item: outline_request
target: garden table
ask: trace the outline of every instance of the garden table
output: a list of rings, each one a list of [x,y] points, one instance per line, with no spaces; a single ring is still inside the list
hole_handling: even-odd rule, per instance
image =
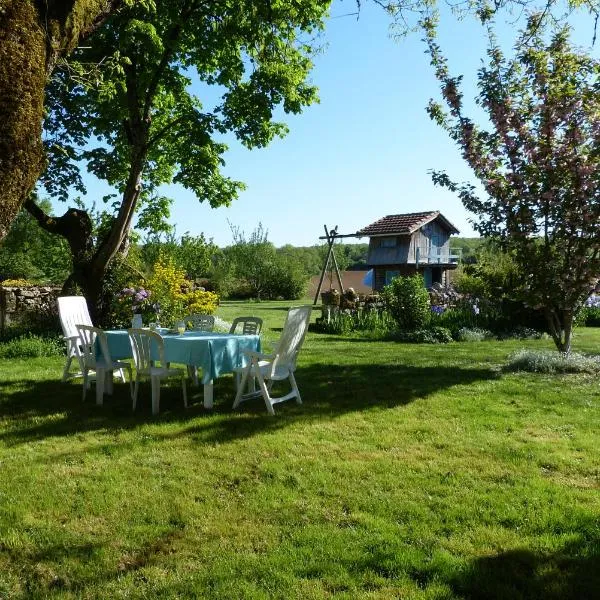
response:
[[[208,409],[213,408],[213,381],[221,375],[232,372],[236,368],[246,366],[246,358],[244,354],[246,350],[260,352],[261,348],[259,335],[242,335],[197,331],[187,331],[182,334],[172,334],[163,328],[156,331],[163,337],[165,352],[165,358],[167,362],[194,366],[202,369],[203,397],[204,407]],[[112,360],[116,360],[133,357],[127,330],[107,330],[106,335]]]

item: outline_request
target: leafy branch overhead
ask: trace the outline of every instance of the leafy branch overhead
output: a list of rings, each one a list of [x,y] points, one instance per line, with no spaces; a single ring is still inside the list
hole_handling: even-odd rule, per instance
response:
[[[178,0],[136,5],[116,14],[87,44],[57,70],[47,95],[46,143],[50,164],[42,180],[49,193],[66,200],[71,185],[82,187],[78,160],[83,159],[92,173],[124,192],[135,156],[143,154],[143,200],[147,201],[157,185],[178,182],[214,207],[231,202],[244,186],[220,174],[226,147],[222,136],[231,131],[246,147],[262,147],[288,130],[273,118],[277,107],[295,114],[317,99],[316,88],[307,82],[313,53],[318,50],[314,37],[320,29],[329,3],[312,0],[290,3]],[[73,73],[92,73],[94,77],[73,77]]]
[[[507,60],[495,39],[492,26],[488,23],[489,43],[487,62],[479,71],[477,104],[486,111],[490,127],[482,127],[465,115],[460,76],[452,76],[436,40],[435,21],[424,22],[428,49],[446,107],[431,100],[428,109],[430,117],[445,129],[461,150],[463,157],[479,181],[479,188],[470,183],[456,183],[444,172],[432,172],[433,181],[457,193],[467,209],[476,215],[475,228],[483,235],[498,238],[506,250],[514,253],[522,274],[521,291],[526,302],[544,309],[557,347],[568,352],[573,318],[597,282],[600,274],[600,199],[598,192],[600,181],[600,62],[572,48],[567,27],[550,30],[542,25],[538,15],[532,15],[516,44],[515,57]]]
[[[113,224],[98,244],[86,267],[75,271],[100,280],[108,265],[126,241],[135,212],[142,209],[142,224],[157,231],[169,213],[170,202],[157,190],[162,184],[177,183],[193,192],[198,199],[215,207],[230,204],[245,186],[223,174],[226,135],[232,135],[248,148],[262,147],[288,130],[277,118],[278,112],[296,113],[317,100],[317,89],[308,82],[313,56],[319,50],[318,39],[330,3],[317,0],[300,0],[292,2],[210,0],[174,0],[167,2],[149,1],[129,4],[110,18],[74,55],[60,65],[47,91],[46,143],[49,165],[40,183],[51,196],[66,200],[73,191],[85,192],[80,165],[115,188],[119,196],[112,204]]]

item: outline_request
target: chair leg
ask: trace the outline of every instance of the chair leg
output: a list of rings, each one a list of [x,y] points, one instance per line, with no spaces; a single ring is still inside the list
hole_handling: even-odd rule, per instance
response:
[[[267,386],[260,370],[259,369],[256,375],[259,385],[267,410],[271,416],[275,414],[272,401]]]
[[[183,375],[182,376],[182,386],[184,403],[184,407],[187,408],[188,407],[187,392],[187,387],[185,374]]]
[[[252,365],[250,363],[243,371],[240,383],[238,385],[236,394],[232,408],[234,409],[238,407],[241,402],[242,397],[244,388],[248,379],[249,373],[251,369]]]
[[[151,379],[152,401],[152,414],[156,416],[159,412],[160,392],[160,378],[156,376],[152,376]]]
[[[292,389],[296,396],[296,401],[298,404],[302,404],[302,402],[300,394],[294,375],[292,371],[290,370],[289,374],[289,378],[291,385]]]
[[[137,400],[139,389],[139,384],[140,382],[139,375],[136,375],[135,384],[132,393],[132,410],[135,410],[137,402]]]
[[[103,399],[106,377],[109,372],[102,369],[96,369],[96,405],[103,405]]]
[[[123,368],[120,368],[118,372],[119,376],[124,384],[126,382],[126,380]]]
[[[71,354],[70,345],[69,343],[68,346],[67,351],[68,353],[67,360],[64,368],[62,378],[62,382],[66,382],[68,380],[69,376],[69,372],[71,363],[73,359],[73,355]]]
[[[85,401],[88,387],[88,373],[89,373],[87,369],[84,369],[83,374],[83,384],[82,397],[82,401]]]
[[[114,374],[112,370],[108,370],[110,371],[106,371],[105,378],[105,390],[108,395],[113,395],[114,385],[113,377],[114,379]]]
[[[128,376],[129,380],[130,394],[131,399],[133,400],[133,394],[134,390],[133,385],[133,379],[131,367],[127,367]]]
[[[187,369],[188,375],[192,380],[195,386],[199,386],[198,369],[196,366],[192,365],[187,365]]]

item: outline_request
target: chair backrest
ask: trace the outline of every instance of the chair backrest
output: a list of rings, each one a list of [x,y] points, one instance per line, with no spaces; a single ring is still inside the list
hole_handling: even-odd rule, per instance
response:
[[[308,328],[312,310],[312,306],[308,305],[299,307],[290,308],[288,312],[281,336],[277,346],[278,364],[286,364],[295,367],[296,358],[300,350]]]
[[[57,299],[60,323],[65,337],[73,337],[79,335],[76,326],[78,324],[93,326],[85,298],[82,296],[62,296]]]
[[[192,330],[212,332],[214,329],[215,318],[213,315],[199,314],[191,314],[183,318],[184,323],[192,329]]]
[[[152,351],[156,349],[158,360],[162,366],[166,365],[164,347],[164,342],[161,336],[154,331],[142,329],[127,329],[129,337],[136,370],[141,371],[147,370],[153,365],[153,361],[157,360]]]
[[[80,347],[85,360],[88,365],[96,365],[96,340],[99,346],[102,358],[105,364],[108,365],[112,363],[111,357],[105,332],[101,329],[89,325],[77,324],[76,327],[80,341]]]
[[[233,320],[232,325],[230,329],[231,334],[235,333],[236,329],[241,322],[242,328],[241,333],[245,335],[259,335],[261,331],[263,322],[261,318],[255,317],[238,317]]]

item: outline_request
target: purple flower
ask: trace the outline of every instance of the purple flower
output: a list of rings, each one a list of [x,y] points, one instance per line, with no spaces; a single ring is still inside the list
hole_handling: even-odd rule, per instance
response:
[[[437,305],[433,305],[435,306],[431,306],[431,311],[436,314],[439,315],[443,313],[445,309],[444,308],[443,306]]]

